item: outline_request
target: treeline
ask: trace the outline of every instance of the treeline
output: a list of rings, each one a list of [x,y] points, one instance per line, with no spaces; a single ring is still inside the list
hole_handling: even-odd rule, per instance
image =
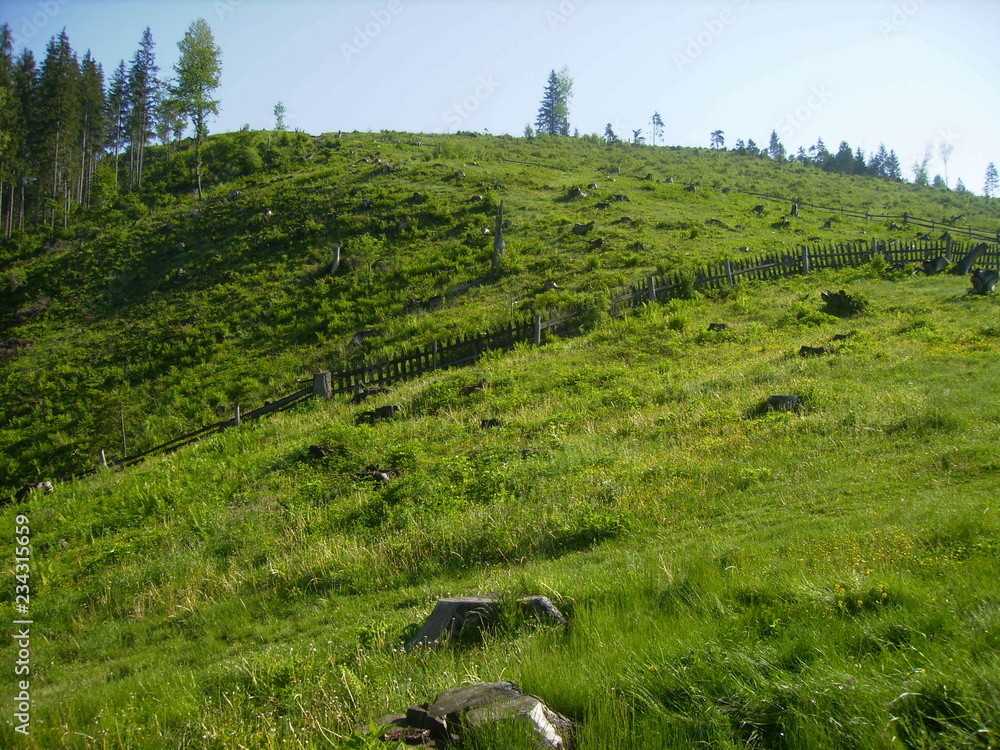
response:
[[[195,21],[179,45],[182,55],[173,80],[160,79],[151,30],[146,27],[130,65],[121,60],[107,82],[102,65],[87,51],[81,60],[71,46],[65,30],[50,39],[40,65],[29,48],[15,56],[13,35],[8,23],[0,27],[0,234],[4,238],[29,226],[65,226],[76,209],[102,205],[123,190],[142,191],[147,147],[156,140],[166,143],[183,138],[189,121],[195,126],[197,145],[205,134],[205,114],[217,112],[217,104],[206,96],[218,85],[219,53],[205,21]],[[183,64],[198,63],[194,76]]]

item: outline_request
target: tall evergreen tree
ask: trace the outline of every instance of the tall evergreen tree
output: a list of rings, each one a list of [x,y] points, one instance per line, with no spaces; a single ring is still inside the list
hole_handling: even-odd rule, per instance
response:
[[[720,150],[725,148],[725,140],[724,131],[720,130],[716,130],[711,133],[710,139],[710,144],[712,149]]]
[[[619,138],[614,131],[611,123],[607,123],[604,133],[605,141],[609,144],[616,144],[620,142]]]
[[[155,135],[155,124],[157,101],[160,94],[160,86],[157,76],[159,69],[155,62],[154,44],[150,28],[146,27],[128,72],[128,117],[126,125],[130,147],[129,173],[130,177],[129,186],[135,190],[141,190],[144,167],[146,147]]]
[[[956,185],[955,190],[960,193],[964,193],[969,192],[965,185],[962,179],[958,178]]]
[[[47,212],[50,224],[54,225],[57,212],[62,211],[64,225],[67,220],[69,211],[70,186],[74,184],[78,165],[80,118],[80,72],[78,62],[64,29],[58,36],[53,36],[47,47],[45,59],[42,64],[38,83],[39,103],[37,118],[42,159],[40,178],[50,201]]]
[[[107,141],[112,151],[114,158],[114,169],[117,180],[119,164],[119,156],[128,141],[127,134],[127,126],[130,116],[130,103],[128,79],[128,72],[123,59],[116,69],[109,84],[106,103],[108,128]]]
[[[657,138],[662,136],[664,128],[664,124],[658,111],[653,114],[650,121],[652,132],[652,144],[655,148],[656,144]]]
[[[107,116],[103,69],[93,58],[88,50],[81,64],[80,92],[81,132],[81,164],[78,179],[76,200],[83,205],[89,205],[89,196],[90,186],[98,161],[103,154],[107,141]]]
[[[814,164],[822,169],[826,170],[832,160],[832,154],[828,151],[822,138],[819,138],[814,146],[810,147],[809,151],[811,159]]]
[[[846,141],[841,141],[838,147],[837,153],[829,160],[827,168],[830,171],[843,174],[852,174],[854,171],[854,154],[852,149]]]
[[[179,102],[181,110],[190,120],[195,132],[197,190],[198,196],[202,197],[202,176],[201,147],[208,131],[208,118],[219,112],[219,101],[211,98],[220,81],[221,73],[221,50],[215,43],[209,24],[203,19],[199,19],[191,24],[183,39],[178,44],[180,58],[174,67],[176,78],[171,89],[171,94]]]
[[[14,203],[16,169],[15,158],[17,147],[14,135],[16,124],[16,99],[14,91],[14,66],[12,33],[9,24],[4,24],[0,29],[0,236],[10,236],[12,229],[12,211]]]
[[[994,162],[990,162],[986,170],[983,193],[985,197],[990,198],[997,197],[998,189],[1000,189],[1000,175]]]
[[[558,75],[554,69],[550,73],[536,120],[536,132],[551,135],[569,136],[568,105],[569,99],[572,94],[572,80],[568,74],[568,70],[564,67]]]
[[[886,179],[897,182],[902,181],[903,177],[901,165],[899,158],[894,150],[891,149],[885,163]]]
[[[866,168],[867,173],[875,177],[884,178],[887,176],[887,164],[889,156],[884,143],[880,143],[878,150],[869,156]]]
[[[859,146],[855,148],[854,157],[854,165],[853,172],[854,174],[863,175],[867,173],[866,158],[863,149]]]
[[[286,130],[286,124],[285,120],[286,108],[282,101],[279,101],[274,107],[273,113],[275,118],[275,131],[282,132]]]
[[[773,129],[769,141],[768,154],[772,159],[779,160],[784,160],[786,153],[786,149],[779,139],[777,132]]]
[[[35,59],[31,51],[25,48],[15,63],[13,77],[13,117],[12,136],[15,173],[18,194],[16,212],[12,213],[11,225],[23,230],[25,221],[28,191],[31,186],[34,205],[39,206],[40,185],[37,176],[41,160],[38,123],[39,99],[38,72]]]

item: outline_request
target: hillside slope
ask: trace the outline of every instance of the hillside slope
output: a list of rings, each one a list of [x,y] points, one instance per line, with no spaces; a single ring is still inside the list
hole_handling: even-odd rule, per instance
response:
[[[724,294],[650,305],[622,319],[601,320],[585,335],[489,357],[473,368],[446,371],[404,384],[374,403],[403,406],[395,419],[372,426],[354,423],[362,408],[341,397],[240,427],[134,468],[67,483],[18,507],[32,533],[33,713],[29,740],[0,723],[3,746],[39,748],[393,747],[353,731],[376,717],[428,700],[442,690],[477,681],[513,680],[577,722],[577,746],[587,748],[980,748],[995,745],[1000,724],[1000,528],[995,509],[1000,402],[997,378],[998,300],[964,294],[964,280],[950,276],[881,278],[872,267],[737,287]],[[403,653],[403,645],[442,596],[491,592],[549,595],[571,618],[568,632],[519,620],[513,607],[498,628],[436,651]],[[866,313],[840,319],[825,312],[817,292],[835,287],[869,301]],[[775,393],[801,396],[799,412],[766,412],[761,406]],[[472,747],[532,747],[531,741],[486,736]],[[387,485],[364,477],[370,465],[394,470]],[[836,347],[826,356],[798,357],[803,345]],[[13,664],[17,646],[0,644],[0,661]],[[5,669],[0,685],[14,695],[13,672]],[[726,322],[729,330],[708,332],[710,322]]]
[[[236,402],[252,406],[295,390],[298,379],[402,347],[488,328],[526,310],[599,303],[621,285],[634,283],[650,272],[678,270],[736,255],[741,247],[783,253],[802,243],[870,237],[912,239],[918,232],[806,210],[784,224],[789,205],[767,202],[762,216],[751,211],[762,200],[738,190],[778,194],[825,205],[944,219],[964,215],[962,222],[992,232],[998,217],[990,202],[968,195],[828,174],[810,167],[693,149],[611,147],[585,140],[357,133],[336,137],[243,132],[214,137],[206,157],[212,189],[202,203],[190,198],[191,153],[166,146],[151,156],[145,204],[124,194],[65,229],[21,237],[0,249],[5,293],[0,304],[0,413],[0,493],[28,481],[62,477],[94,466],[99,448],[114,456],[137,452],[231,413]],[[485,234],[502,199],[509,221],[505,274],[476,285],[487,276],[493,238]],[[592,234],[581,238],[569,231],[574,222],[596,222]],[[361,348],[348,346],[356,330],[374,332]],[[340,269],[329,275],[337,245],[343,249]],[[573,187],[584,189],[587,197],[571,198]]]

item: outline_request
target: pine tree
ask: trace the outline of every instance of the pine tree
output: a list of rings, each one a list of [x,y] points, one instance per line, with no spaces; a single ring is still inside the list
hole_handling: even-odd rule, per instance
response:
[[[960,193],[964,193],[969,192],[965,185],[962,179],[958,178],[956,185],[955,190]]]
[[[10,225],[23,230],[26,213],[28,184],[33,184],[35,212],[37,222],[40,191],[40,184],[37,178],[41,152],[38,121],[39,103],[38,73],[34,56],[30,50],[25,48],[15,63],[13,78],[13,104],[14,109],[12,131],[13,153],[15,161],[15,178],[18,188],[16,215],[10,207],[12,219]]]
[[[992,198],[997,197],[998,188],[1000,188],[1000,177],[994,162],[990,162],[987,168],[985,177],[983,193],[985,197]]]
[[[890,150],[886,163],[886,172],[885,177],[890,180],[898,182],[902,180],[902,169],[899,159],[894,150]]]
[[[867,173],[875,177],[884,178],[887,176],[887,172],[888,152],[884,143],[880,143],[877,151],[872,153],[868,160],[866,168]]]
[[[89,196],[90,186],[97,164],[105,149],[107,128],[106,117],[106,105],[103,69],[96,63],[88,50],[81,64],[80,92],[81,132],[81,161],[77,184],[76,200],[82,205],[89,205]]]
[[[784,160],[786,154],[786,150],[784,146],[780,141],[776,131],[772,130],[769,141],[768,154],[772,159],[779,160]]]
[[[215,43],[209,24],[203,19],[199,19],[191,24],[183,39],[178,44],[180,58],[174,67],[176,78],[171,89],[171,94],[180,104],[181,109],[190,120],[195,132],[197,192],[200,199],[202,195],[202,175],[201,146],[208,132],[208,120],[211,115],[218,115],[220,101],[210,98],[221,81],[221,50]]]
[[[854,174],[863,175],[867,173],[866,161],[864,151],[859,145],[855,150],[854,155],[854,165],[853,172]]]
[[[614,131],[611,123],[607,123],[604,133],[605,141],[609,144],[616,144],[620,142],[619,138]]]
[[[281,100],[275,106],[273,112],[275,119],[275,125],[274,129],[279,132],[282,132],[286,130],[285,118],[286,110],[285,106]]]
[[[568,110],[568,102],[572,92],[572,79],[568,76],[568,69],[564,68],[558,75],[554,69],[550,73],[535,124],[536,130],[539,134],[558,135],[569,136]]]
[[[821,137],[814,146],[810,147],[809,151],[812,162],[817,166],[824,170],[828,169],[833,157],[827,149]]]
[[[12,31],[7,23],[0,27],[0,236],[9,237],[12,230],[12,211],[15,198],[16,156],[17,146],[14,135],[16,126],[16,97],[14,91],[14,67]]]
[[[650,121],[652,129],[652,144],[655,148],[658,137],[662,137],[664,126],[661,116],[658,112],[655,111]]]
[[[65,225],[69,212],[70,186],[74,184],[78,163],[80,119],[79,65],[64,29],[58,36],[53,36],[48,45],[38,82],[39,104],[37,117],[39,133],[39,143],[43,160],[39,176],[50,200],[48,211],[50,225],[54,225],[57,212],[61,209]]]
[[[711,138],[710,143],[712,149],[720,150],[725,148],[725,142],[724,131],[720,130],[712,131],[710,138]]]
[[[130,104],[127,68],[123,59],[116,69],[109,84],[106,104],[108,129],[107,140],[114,156],[114,170],[117,181],[119,169],[119,156],[127,141],[127,123],[130,118]]]
[[[128,98],[129,102],[127,128],[130,145],[130,175],[129,186],[135,190],[141,190],[146,147],[155,135],[155,122],[157,103],[160,92],[160,86],[157,76],[159,69],[155,63],[154,44],[150,28],[146,27],[128,73]]]
[[[633,131],[632,146],[640,146],[644,144],[645,138],[642,134],[642,129],[634,129]]]
[[[854,170],[854,155],[853,150],[846,141],[841,141],[838,147],[838,151],[832,158],[829,163],[828,170],[834,172],[844,174],[852,174]]]

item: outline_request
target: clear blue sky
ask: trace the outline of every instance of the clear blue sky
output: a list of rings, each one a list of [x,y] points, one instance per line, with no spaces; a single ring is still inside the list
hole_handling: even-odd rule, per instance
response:
[[[741,137],[765,145],[773,128],[790,151],[823,139],[833,152],[842,139],[871,152],[882,141],[897,151],[906,172],[931,147],[930,175],[946,172],[937,148],[944,141],[954,146],[946,174],[952,187],[960,176],[968,188],[981,193],[987,162],[1000,162],[1000,43],[1000,3],[996,0],[662,0],[342,0],[4,0],[0,20],[12,24],[17,50],[29,46],[40,59],[49,38],[64,28],[80,56],[89,48],[109,75],[120,59],[131,60],[146,25],[151,26],[161,75],[169,74],[177,56],[177,43],[193,20],[206,18],[223,53],[220,117],[210,126],[213,131],[272,127],[274,103],[284,101],[288,125],[309,132],[392,129],[419,132],[484,131],[519,135],[535,117],[549,71],[567,66],[575,84],[569,120],[582,133],[602,133],[609,121],[621,137],[640,127],[648,136],[651,113],[661,112],[667,144],[707,147],[711,131],[723,129],[728,147]]]

